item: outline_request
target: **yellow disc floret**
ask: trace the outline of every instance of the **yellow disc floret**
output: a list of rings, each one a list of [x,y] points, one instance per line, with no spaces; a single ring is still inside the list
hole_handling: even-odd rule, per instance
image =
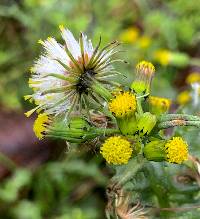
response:
[[[167,157],[167,161],[171,163],[175,163],[180,164],[184,161],[188,159],[188,146],[186,142],[180,137],[173,137],[173,139],[169,140],[164,146],[166,151]]]
[[[100,149],[100,152],[105,159],[109,164],[119,165],[128,163],[132,153],[132,150],[131,145],[129,141],[120,136],[115,136],[107,139]]]
[[[189,74],[187,78],[186,77],[186,81],[188,84],[199,83],[200,83],[200,72],[192,72],[194,73]]]
[[[46,125],[49,121],[49,118],[47,114],[43,113],[41,115],[40,113],[34,123],[33,128],[33,130],[38,139],[42,139],[44,137],[44,133],[46,130]]]
[[[115,98],[111,100],[111,102],[109,104],[109,109],[115,116],[121,118],[119,117],[129,116],[133,114],[136,110],[136,98],[134,94],[129,92],[121,92],[117,94],[116,94]]]
[[[163,109],[164,111],[168,111],[170,107],[171,103],[171,100],[170,99],[153,96],[151,96],[150,95],[149,100],[150,105]]]

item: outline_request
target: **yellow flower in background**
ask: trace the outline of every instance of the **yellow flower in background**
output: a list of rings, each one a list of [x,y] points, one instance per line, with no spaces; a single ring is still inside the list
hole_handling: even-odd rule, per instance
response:
[[[33,130],[37,138],[41,140],[42,139],[44,138],[44,132],[45,132],[47,128],[46,127],[47,123],[49,123],[49,118],[47,114],[46,113],[42,113],[41,115],[40,113],[34,123],[33,128]]]
[[[154,54],[154,56],[155,60],[159,62],[160,64],[165,66],[169,64],[171,56],[171,52],[169,50],[161,49],[159,50],[157,50]]]
[[[131,145],[129,141],[120,136],[115,136],[107,139],[101,147],[100,150],[100,152],[105,159],[109,164],[119,165],[128,163],[129,159],[130,159],[132,154],[132,150]]]
[[[191,98],[190,92],[187,90],[180,92],[178,96],[177,97],[177,103],[181,105],[184,105],[190,102]]]
[[[167,98],[163,98],[154,96],[150,96],[148,100],[149,101],[150,109],[151,112],[156,114],[160,114],[168,111],[171,105],[171,100]]]
[[[131,27],[123,31],[120,35],[120,37],[119,37],[122,42],[129,43],[135,43],[137,40],[139,36],[139,29],[136,27]]]
[[[200,72],[192,72],[194,73],[190,73],[186,79],[186,83],[189,84],[196,83],[200,83]]]
[[[180,164],[184,161],[188,159],[188,146],[186,142],[180,137],[172,137],[174,138],[170,140],[165,144],[165,148],[167,155],[167,161],[171,163],[176,163]]]
[[[151,38],[150,38],[147,36],[142,36],[138,39],[138,43],[139,47],[144,48],[144,49],[150,46],[151,42]]]
[[[130,92],[125,92],[121,91],[110,101],[109,105],[109,109],[116,117],[121,118],[123,117],[132,115],[136,110],[136,98],[134,94]]]

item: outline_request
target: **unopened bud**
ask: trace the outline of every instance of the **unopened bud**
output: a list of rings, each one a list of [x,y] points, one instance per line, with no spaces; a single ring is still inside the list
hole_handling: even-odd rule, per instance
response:
[[[140,136],[141,134],[141,136],[148,135],[150,133],[156,124],[156,116],[148,112],[146,112],[146,114],[145,112],[139,120],[137,126],[137,130]]]
[[[149,93],[150,91],[151,82],[155,72],[155,68],[152,63],[146,61],[142,61],[138,63],[136,67],[136,77],[131,86],[131,90],[132,89],[138,94],[140,94]]]

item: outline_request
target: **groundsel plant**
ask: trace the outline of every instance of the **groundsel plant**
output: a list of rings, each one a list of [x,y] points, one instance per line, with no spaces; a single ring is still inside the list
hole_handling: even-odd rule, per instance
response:
[[[182,126],[191,126],[200,129],[200,117],[186,114],[174,114],[168,113],[172,102],[170,99],[151,95],[151,88],[153,77],[157,74],[154,65],[147,61],[142,61],[136,65],[135,79],[130,85],[126,87],[109,80],[109,77],[117,73],[112,66],[113,56],[118,51],[114,49],[119,45],[116,41],[100,49],[101,39],[95,49],[85,35],[81,33],[78,43],[70,31],[60,26],[61,34],[66,44],[60,45],[53,37],[43,41],[39,41],[45,49],[45,53],[36,61],[31,71],[31,77],[28,84],[33,88],[33,94],[24,97],[34,102],[38,106],[25,114],[29,117],[34,111],[38,113],[33,129],[38,139],[49,138],[62,139],[79,145],[98,139],[95,145],[109,167],[115,169],[116,173],[111,180],[108,187],[112,186],[112,195],[108,194],[108,201],[109,207],[106,211],[107,218],[147,218],[145,208],[166,207],[170,208],[171,204],[169,196],[170,192],[159,177],[167,174],[164,166],[188,166],[189,146],[182,136],[170,135],[166,137],[164,129]],[[130,191],[138,195],[133,198],[120,197],[125,193],[127,183]],[[154,192],[151,199],[147,199],[143,192],[146,188],[148,192]],[[138,211],[137,204],[139,200],[141,207]],[[138,177],[144,179],[137,184]],[[137,207],[131,206],[132,201]],[[99,106],[103,103],[104,107],[95,107]],[[120,195],[116,188],[120,188]],[[163,194],[167,194],[164,201]],[[144,204],[150,201],[150,205]]]

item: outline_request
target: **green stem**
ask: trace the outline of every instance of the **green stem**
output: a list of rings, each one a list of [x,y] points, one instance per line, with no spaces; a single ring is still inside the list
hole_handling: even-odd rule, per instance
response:
[[[99,136],[104,135],[104,136],[114,134],[120,133],[120,130],[118,129],[104,128],[106,129],[100,128],[91,128],[88,132],[83,130],[72,130],[68,129],[64,130],[55,130],[57,129],[52,130],[51,129],[49,133],[47,133],[46,137],[54,138],[59,139],[63,139],[73,143],[75,142],[80,143],[78,142],[83,142],[87,140],[92,139]]]
[[[112,97],[112,95],[108,89],[107,89],[99,83],[96,81],[92,81],[94,82],[92,86],[92,88],[99,96],[103,97],[106,101],[110,101]]]
[[[107,128],[103,129],[101,128],[97,128],[99,129],[94,129],[94,132],[100,135],[104,134],[105,135],[116,134],[120,133],[120,130],[118,129]]]
[[[115,183],[116,181],[117,185],[121,185],[121,186],[128,182],[131,178],[134,178],[138,171],[142,169],[144,165],[146,160],[142,155],[138,155],[138,156],[130,160],[127,165],[117,166],[116,169],[116,174],[111,180],[111,182]]]
[[[199,128],[200,128],[200,121],[193,121],[177,120],[171,120],[173,121],[162,122],[157,125],[158,129],[165,129],[174,127],[179,126],[193,126]]]
[[[137,99],[137,111],[139,115],[139,116],[143,115],[143,110],[141,104],[141,99]]]
[[[172,120],[179,120],[177,119],[188,121],[200,121],[200,117],[199,116],[195,116],[186,114],[168,114],[164,115],[161,115],[159,119],[159,122],[166,122]]]

